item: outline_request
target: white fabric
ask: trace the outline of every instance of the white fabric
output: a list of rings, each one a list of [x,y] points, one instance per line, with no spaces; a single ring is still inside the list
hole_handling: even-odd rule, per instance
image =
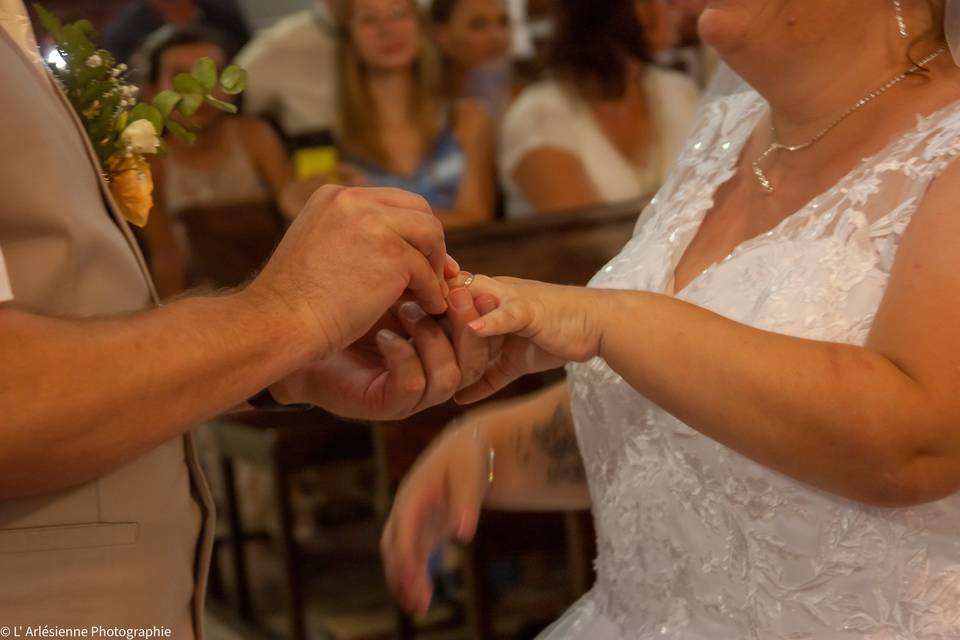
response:
[[[31,23],[22,0],[0,0],[0,28],[5,29],[12,39],[24,52],[28,58],[41,73],[46,74],[45,68],[39,53],[38,47]]]
[[[14,297],[7,272],[2,250],[0,250],[0,304],[11,301]]]
[[[945,7],[945,15],[944,28],[946,40],[950,48],[955,63],[960,67],[960,0],[947,0]]]
[[[546,639],[637,640],[664,638],[679,640],[943,640],[960,638],[960,494],[927,505],[897,509],[873,508],[825,493],[756,463],[693,430],[636,392],[601,360],[569,366],[573,415],[589,480],[598,539],[597,582],[593,590],[543,635]],[[815,340],[864,345],[888,282],[900,240],[931,183],[960,153],[960,106],[959,102],[931,115],[766,234],[746,242],[694,280],[678,297],[755,328]],[[672,272],[695,234],[719,187],[733,176],[740,151],[767,106],[754,92],[723,97],[708,108],[673,172],[640,221],[632,241],[590,283],[595,287],[669,292]]]
[[[288,137],[321,131],[333,128],[337,119],[336,86],[336,44],[332,19],[323,4],[314,9],[296,13],[257,35],[238,55],[237,62],[249,72],[249,80],[244,96],[245,109],[251,113],[267,116],[276,121]]]
[[[514,171],[523,158],[534,149],[549,148],[566,151],[578,156],[603,203],[613,203],[627,201],[651,194],[662,184],[688,133],[699,103],[699,95],[695,84],[683,74],[648,66],[643,78],[644,90],[649,99],[654,141],[646,163],[641,168],[622,154],[604,133],[588,104],[558,80],[546,80],[528,87],[508,110],[501,128],[498,163],[507,203],[507,214],[512,217],[530,216],[534,211],[513,178]]]

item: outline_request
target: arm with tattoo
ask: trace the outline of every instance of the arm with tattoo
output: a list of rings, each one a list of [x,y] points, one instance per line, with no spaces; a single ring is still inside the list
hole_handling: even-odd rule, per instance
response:
[[[507,510],[569,510],[589,508],[590,502],[585,473],[574,428],[567,385],[563,383],[515,402],[480,411],[466,418],[486,433],[496,453],[494,481],[487,494],[484,506]]]

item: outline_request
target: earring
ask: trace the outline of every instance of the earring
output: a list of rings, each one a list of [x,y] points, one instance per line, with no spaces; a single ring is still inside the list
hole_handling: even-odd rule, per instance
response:
[[[903,39],[908,38],[908,33],[906,23],[903,14],[903,8],[900,0],[893,0],[893,3],[895,11],[895,16],[897,24],[899,36]]]

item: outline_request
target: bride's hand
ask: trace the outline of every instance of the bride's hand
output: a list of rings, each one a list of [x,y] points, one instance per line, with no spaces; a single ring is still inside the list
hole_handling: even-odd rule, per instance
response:
[[[557,368],[570,361],[584,362],[599,354],[601,335],[600,324],[605,298],[598,291],[584,288],[555,285],[513,278],[492,278],[476,275],[469,289],[482,316],[468,325],[478,337],[494,340],[502,335],[503,343],[491,346],[492,362],[482,379],[456,395],[457,402],[473,403],[492,394],[523,375]]]

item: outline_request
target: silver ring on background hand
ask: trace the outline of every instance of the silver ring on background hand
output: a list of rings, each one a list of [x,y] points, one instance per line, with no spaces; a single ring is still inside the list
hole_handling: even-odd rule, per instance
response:
[[[464,281],[463,286],[464,288],[468,288],[472,285],[476,278],[476,276],[471,274]]]

